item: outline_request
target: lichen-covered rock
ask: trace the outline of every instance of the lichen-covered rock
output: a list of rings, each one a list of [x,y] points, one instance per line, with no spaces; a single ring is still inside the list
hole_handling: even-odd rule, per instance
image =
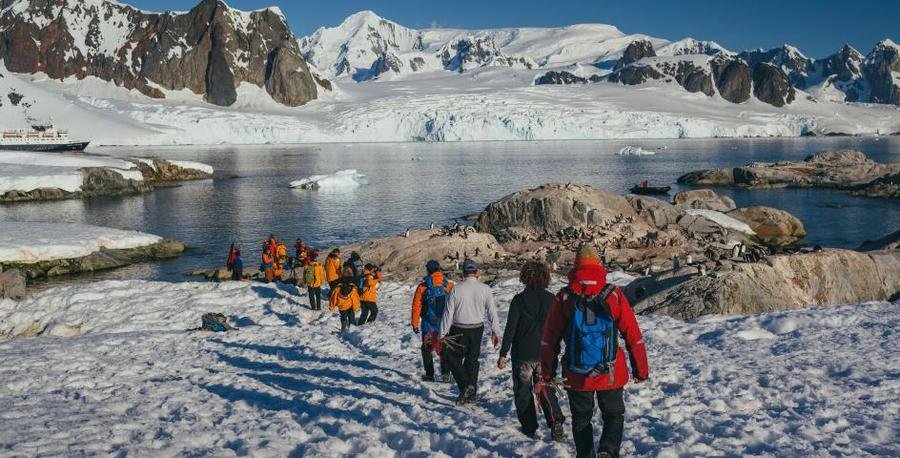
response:
[[[750,314],[801,308],[813,305],[854,304],[869,301],[890,299],[900,291],[900,252],[892,251],[866,253],[844,250],[825,250],[815,253],[773,256],[766,262],[732,264],[733,270],[714,273],[708,276],[698,276],[649,297],[635,305],[636,312],[662,314],[686,320],[709,314]]]
[[[709,189],[700,189],[680,192],[673,197],[673,202],[675,206],[683,209],[701,209],[712,210],[722,212],[728,212],[736,208],[735,202],[730,198],[726,196],[721,196]]]
[[[802,222],[793,215],[783,210],[761,206],[752,206],[737,209],[727,213],[730,216],[749,225],[765,244],[773,246],[784,246],[796,244],[806,237],[806,231]]]

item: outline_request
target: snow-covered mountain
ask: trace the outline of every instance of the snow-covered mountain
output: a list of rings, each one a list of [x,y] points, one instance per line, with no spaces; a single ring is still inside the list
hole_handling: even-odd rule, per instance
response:
[[[349,77],[358,81],[378,78],[388,73],[392,76],[435,71],[463,72],[477,68],[495,66],[530,69],[535,68],[559,68],[579,64],[611,67],[629,44],[635,40],[648,39],[656,46],[668,44],[666,40],[640,35],[626,35],[613,26],[597,24],[582,24],[558,28],[511,28],[476,30],[442,29],[437,28],[420,30],[408,28],[383,18],[370,11],[363,11],[349,17],[337,27],[324,27],[299,41],[304,57],[327,76],[333,78]]]
[[[303,105],[317,96],[316,85],[283,14],[276,7],[247,12],[232,9],[221,0],[203,0],[187,13],[150,13],[110,0],[3,0],[0,12],[0,53],[8,70],[19,73],[44,73],[55,79],[96,77],[128,89],[135,89],[150,97],[165,98],[168,92],[186,90],[202,95],[210,103],[226,107],[236,102],[239,86],[246,83],[265,89],[274,100],[289,106]]]

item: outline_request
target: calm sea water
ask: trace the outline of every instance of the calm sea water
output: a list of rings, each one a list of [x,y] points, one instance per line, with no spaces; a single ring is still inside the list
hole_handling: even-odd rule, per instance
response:
[[[655,184],[672,184],[679,175],[695,169],[739,165],[752,161],[799,160],[814,152],[854,146],[880,162],[900,162],[900,137],[876,139],[836,138],[780,139],[457,143],[447,144],[352,144],[285,146],[245,146],[154,148],[102,148],[93,152],[117,156],[149,156],[206,162],[216,168],[216,179],[156,191],[143,196],[0,206],[0,220],[74,222],[140,230],[187,242],[193,248],[181,259],[126,268],[97,276],[101,278],[133,278],[181,280],[188,271],[222,265],[231,241],[243,245],[247,264],[255,263],[261,241],[271,233],[288,242],[300,237],[324,248],[353,241],[400,233],[407,228],[446,223],[482,210],[487,204],[517,190],[550,182],[576,182],[600,186],[623,192],[644,178]],[[859,198],[829,190],[781,190],[757,191],[721,189],[720,193],[732,196],[739,206],[757,204],[782,208],[801,218],[809,231],[808,243],[853,248],[864,240],[877,238],[900,227],[900,201]],[[345,192],[304,191],[288,189],[289,182],[315,174],[326,174],[345,169],[356,169],[368,177],[369,185]],[[615,154],[624,144],[659,150],[655,156],[621,157]]]

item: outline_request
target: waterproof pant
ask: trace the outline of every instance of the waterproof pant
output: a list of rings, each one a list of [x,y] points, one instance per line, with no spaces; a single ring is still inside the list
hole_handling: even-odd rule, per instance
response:
[[[358,321],[358,325],[362,325],[366,323],[373,322],[377,318],[378,310],[377,304],[375,302],[365,301],[361,301],[361,313]]]
[[[322,306],[321,287],[309,287],[308,292],[311,310],[318,311],[322,310]]]
[[[614,457],[618,457],[623,434],[625,409],[622,389],[592,392],[583,392],[568,390],[568,395],[572,418],[572,428],[577,457],[588,457],[593,456],[594,432],[592,422],[595,402],[599,406],[603,423],[601,438],[598,452],[605,452],[610,454]]]
[[[243,268],[233,268],[232,273],[232,281],[239,281],[243,280]]]
[[[356,324],[355,317],[355,311],[351,308],[347,310],[340,312],[341,327],[341,331],[345,332],[349,331],[351,325]]]
[[[454,378],[461,393],[470,385],[477,391],[479,364],[484,327],[480,326],[476,328],[462,328],[453,325],[447,335],[455,337],[452,345],[445,345],[444,350],[447,354],[447,361]]]
[[[540,363],[536,361],[527,361],[521,362],[513,361],[512,366],[513,387],[517,416],[522,427],[522,431],[530,435],[534,434],[537,430],[538,424],[535,404],[534,385],[540,378]],[[540,396],[539,402],[548,426],[564,422],[565,418],[561,410],[556,390],[552,387],[547,387],[546,393]]]
[[[433,378],[435,374],[433,355],[435,353],[439,354],[440,364],[440,374],[445,375],[450,373],[450,367],[446,361],[446,352],[442,351],[439,334],[438,332],[427,332],[423,331],[422,336],[422,344],[421,349],[424,368],[426,377]]]

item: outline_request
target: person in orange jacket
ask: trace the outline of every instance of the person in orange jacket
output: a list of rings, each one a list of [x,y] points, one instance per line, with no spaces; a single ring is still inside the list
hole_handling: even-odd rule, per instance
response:
[[[357,286],[354,281],[353,273],[351,269],[345,268],[337,285],[332,291],[329,303],[329,307],[330,311],[339,311],[341,322],[341,332],[347,332],[352,324],[356,324],[355,317],[355,312],[360,311],[360,298]]]
[[[450,383],[450,367],[441,348],[440,336],[441,322],[448,297],[453,288],[453,283],[446,279],[438,261],[432,260],[426,264],[427,274],[417,288],[413,298],[411,320],[413,331],[417,334],[421,333],[422,339],[421,350],[424,370],[423,381],[435,381],[433,353],[438,353],[440,360],[441,382]]]
[[[270,283],[274,281],[274,259],[268,250],[262,252],[262,261],[261,268],[264,273],[266,283]]]
[[[361,305],[362,311],[357,324],[361,325],[375,321],[378,313],[377,300],[377,291],[379,284],[382,279],[382,274],[380,268],[370,263],[365,265],[363,269],[362,279],[363,287],[361,295]]]
[[[341,269],[340,250],[336,248],[327,256],[325,263],[325,270],[326,280],[328,283],[331,290],[333,290],[340,283],[341,277]]]
[[[319,254],[318,249],[309,253],[310,262],[304,269],[303,277],[308,289],[311,310],[318,311],[322,310],[321,286],[323,285],[325,277],[325,271],[323,265],[317,261]]]

